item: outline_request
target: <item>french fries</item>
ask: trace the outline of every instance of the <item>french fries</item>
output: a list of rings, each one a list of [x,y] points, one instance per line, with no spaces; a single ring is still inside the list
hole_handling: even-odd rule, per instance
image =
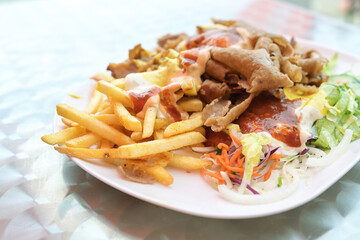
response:
[[[83,159],[117,159],[115,158],[124,159],[135,159],[173,150],[203,142],[206,140],[204,136],[197,132],[190,132],[164,139],[161,139],[127,145],[123,145],[116,149],[93,149],[83,148],[61,147],[55,147],[56,150],[67,155],[78,158]]]
[[[95,118],[86,113],[68,105],[64,104],[57,105],[57,114],[80,124],[89,130],[97,134],[102,137],[119,145],[130,144],[135,142],[121,132],[115,129]]]
[[[202,126],[204,122],[204,121],[201,115],[199,115],[191,119],[177,122],[171,124],[166,128],[164,132],[164,136],[165,138],[168,137],[183,133],[191,131]]]
[[[172,176],[170,174],[164,167],[157,165],[155,166],[149,167],[145,169],[145,171],[154,176],[157,181],[167,186],[172,184],[174,180]]]
[[[166,167],[170,161],[174,154],[171,152],[162,152],[164,153],[154,154],[156,155],[147,156],[145,160],[145,158],[135,159],[118,159],[120,158],[114,159],[105,159],[106,162],[116,165],[121,166],[121,165],[130,164],[140,165],[149,167],[150,166],[159,165],[163,167]]]
[[[108,82],[102,80],[97,83],[96,89],[101,92],[108,96],[109,98],[120,102],[126,107],[133,107],[133,104],[130,99],[126,91]]]
[[[61,118],[61,120],[66,126],[71,127],[75,127],[79,126],[79,124],[70,120],[66,118]]]
[[[212,165],[212,161],[202,160],[201,159],[189,156],[185,156],[176,154],[174,154],[170,161],[168,165],[169,166],[181,169],[190,171],[191,170],[199,170],[208,167]]]
[[[108,149],[112,148],[113,144],[111,144],[111,142],[105,139],[102,139],[100,142],[100,148],[103,149]]]
[[[154,130],[158,130],[167,126],[169,121],[167,120],[169,119],[163,118],[158,118],[160,119],[156,119],[155,122],[154,126]]]
[[[141,181],[138,182],[144,182],[140,179],[147,179],[152,178],[159,182],[159,183],[163,184],[167,186],[172,184],[174,180],[172,176],[170,174],[163,166],[159,165],[147,166],[145,162],[140,160],[121,160],[117,162],[120,163],[120,167],[126,171],[127,173],[140,180]]]
[[[196,98],[181,98],[183,99],[179,100],[177,104],[185,111],[188,112],[198,112],[202,111],[203,107],[203,104],[201,100]]]
[[[117,150],[119,150],[119,156],[112,156],[109,154],[110,158],[118,157],[121,158],[128,158],[130,159],[159,153],[177,149],[187,146],[203,142],[206,140],[204,136],[197,132],[190,132],[168,138],[160,139],[141,143],[137,143],[129,145],[120,146]]]
[[[68,140],[73,138],[78,137],[85,134],[86,133],[86,129],[82,127],[70,127],[55,133],[46,135],[41,138],[44,142],[49,144],[52,145],[63,143]]]
[[[134,132],[136,131],[132,132],[130,137],[133,141],[137,142],[141,140],[142,138],[143,133],[141,132]]]
[[[157,112],[157,108],[152,106],[149,106],[145,114],[144,123],[144,128],[142,138],[146,138],[151,136],[153,134],[154,128]]]
[[[119,88],[124,89],[125,89],[125,79],[123,78],[119,79],[117,79],[111,82],[112,84]]]
[[[147,105],[141,113],[134,109],[133,100],[125,89],[125,78],[118,79],[102,74],[98,74],[93,77],[98,82],[94,87],[92,96],[86,108],[82,111],[66,104],[57,104],[57,113],[67,128],[56,133],[43,136],[41,140],[52,145],[60,144],[54,147],[58,152],[96,164],[111,164],[117,166],[124,176],[134,181],[145,183],[156,181],[167,186],[173,183],[174,179],[167,170],[168,166],[186,170],[197,170],[210,166],[211,162],[192,157],[173,154],[173,151],[188,146],[203,146],[202,142],[206,141],[202,114],[203,104],[200,99],[196,98],[198,88],[193,79],[185,79],[174,95],[174,100],[180,109],[192,114],[189,119],[177,122],[168,114],[164,104],[159,101]],[[157,118],[158,112],[162,113],[161,118]],[[160,95],[156,97],[160,100]],[[144,96],[147,96],[145,91]]]
[[[85,108],[85,112],[90,113],[96,113],[97,111],[97,110],[101,104],[104,96],[103,94],[95,89],[94,89],[92,98],[91,98],[89,103],[86,109]]]
[[[65,142],[65,145],[69,147],[80,147],[84,148],[89,147],[99,142],[102,138],[99,136],[93,133],[90,133],[86,134],[76,138],[74,138]]]
[[[158,129],[160,130],[155,130],[154,133],[154,138],[155,140],[159,139],[163,139],[164,137],[164,130],[162,129]]]
[[[114,114],[102,114],[100,115],[94,115],[94,117],[103,122],[109,125],[114,126],[122,126],[120,119]]]
[[[122,124],[127,130],[140,132],[141,130],[142,132],[142,125],[140,121],[135,117],[131,115],[127,109],[126,109],[122,103],[118,102],[117,102],[113,104],[114,110],[114,111],[116,115],[120,120]]]

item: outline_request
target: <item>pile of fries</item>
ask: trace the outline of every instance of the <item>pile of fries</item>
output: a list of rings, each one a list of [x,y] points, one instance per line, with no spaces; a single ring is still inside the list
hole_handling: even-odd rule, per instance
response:
[[[172,122],[167,118],[157,118],[157,108],[153,106],[148,107],[143,119],[135,116],[132,102],[124,88],[124,79],[117,79],[107,76],[102,76],[100,80],[95,84],[92,96],[85,110],[80,110],[66,104],[57,104],[57,114],[61,116],[66,128],[58,132],[43,136],[42,141],[55,146],[56,150],[69,156],[96,163],[104,161],[117,166],[124,176],[134,181],[145,183],[150,183],[156,181],[165,185],[171,185],[174,180],[166,168],[168,166],[186,170],[198,170],[209,166],[213,163],[196,157],[186,156],[173,153],[173,151],[187,146],[202,146],[202,142],[206,141],[201,111],[203,107],[202,102],[196,98],[183,98],[179,103],[186,112],[193,112],[188,120]]]

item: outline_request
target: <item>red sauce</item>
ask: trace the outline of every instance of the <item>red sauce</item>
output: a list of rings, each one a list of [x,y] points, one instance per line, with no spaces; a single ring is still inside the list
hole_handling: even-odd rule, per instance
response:
[[[161,102],[164,106],[166,110],[167,113],[176,121],[181,121],[182,119],[181,114],[178,109],[174,104],[169,103],[165,101],[161,101]]]
[[[134,110],[136,114],[140,112],[143,108],[148,99],[153,96],[159,93],[160,92],[160,88],[156,86],[153,86],[148,89],[144,90],[133,90],[129,91],[129,95],[134,105]]]
[[[265,92],[254,99],[247,110],[236,120],[234,122],[239,124],[242,133],[260,132],[265,131],[271,134],[276,139],[285,143],[291,147],[301,147],[300,136],[300,131],[299,120],[295,113],[295,109],[301,105],[301,102],[297,100],[293,101],[286,99],[278,99],[269,93]]]
[[[177,99],[176,94],[175,92],[182,88],[180,83],[172,83],[162,88],[160,96],[160,100],[166,111],[175,121],[179,121],[183,119],[182,114],[180,110],[176,104]]]
[[[189,39],[186,44],[187,49],[195,48],[203,46],[213,46],[225,48],[237,43],[242,40],[242,38],[239,34],[235,28],[229,28],[225,29],[210,29]]]
[[[219,143],[224,143],[228,145],[230,145],[232,140],[231,139],[229,135],[223,132],[213,132],[210,128],[206,128],[206,139],[207,139],[205,143],[206,146],[212,146],[216,147]]]

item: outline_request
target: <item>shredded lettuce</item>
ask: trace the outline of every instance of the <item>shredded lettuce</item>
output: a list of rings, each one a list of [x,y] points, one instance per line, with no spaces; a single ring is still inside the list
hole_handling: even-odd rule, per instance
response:
[[[335,147],[339,144],[343,137],[346,129],[351,129],[353,132],[353,140],[357,138],[360,134],[359,122],[360,112],[360,83],[353,78],[345,74],[336,76],[336,82],[338,82],[339,78],[346,78],[346,81],[341,81],[341,83],[330,82],[324,83],[319,87],[321,91],[325,92],[326,96],[325,98],[330,106],[325,116],[322,118],[316,121],[314,125],[317,132],[314,134],[318,137],[313,143],[317,146],[328,149],[331,149]],[[329,81],[332,81],[331,77]]]
[[[245,167],[245,173],[246,179],[250,180],[253,172],[253,167],[257,166],[260,162],[260,157],[262,153],[263,144],[264,145],[268,144],[272,141],[270,139],[260,134],[255,133],[251,133],[249,134],[243,134],[241,138],[242,147],[242,153],[245,157],[246,166]]]

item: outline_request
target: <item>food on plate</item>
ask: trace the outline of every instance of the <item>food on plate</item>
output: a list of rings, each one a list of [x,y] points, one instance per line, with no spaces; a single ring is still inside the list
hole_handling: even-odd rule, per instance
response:
[[[61,153],[95,163],[107,162],[116,165],[122,175],[130,180],[143,183],[152,183],[156,181],[168,186],[175,180],[168,171],[169,167],[190,171],[200,170],[200,174],[225,198],[231,201],[248,204],[266,203],[287,197],[296,190],[301,177],[309,176],[311,168],[327,166],[337,159],[350,143],[359,136],[360,96],[360,80],[351,72],[335,76],[332,72],[336,66],[337,54],[329,61],[314,49],[301,48],[294,39],[288,40],[284,37],[259,30],[239,21],[213,20],[213,26],[197,26],[197,33],[191,37],[185,34],[167,35],[159,39],[157,48],[152,51],[146,50],[139,44],[129,51],[129,58],[121,63],[110,63],[108,68],[112,75],[97,74],[92,77],[96,82],[91,99],[83,111],[62,103],[57,106],[57,112],[66,126],[64,130],[42,137],[43,141],[51,145],[59,144],[54,148]]]

